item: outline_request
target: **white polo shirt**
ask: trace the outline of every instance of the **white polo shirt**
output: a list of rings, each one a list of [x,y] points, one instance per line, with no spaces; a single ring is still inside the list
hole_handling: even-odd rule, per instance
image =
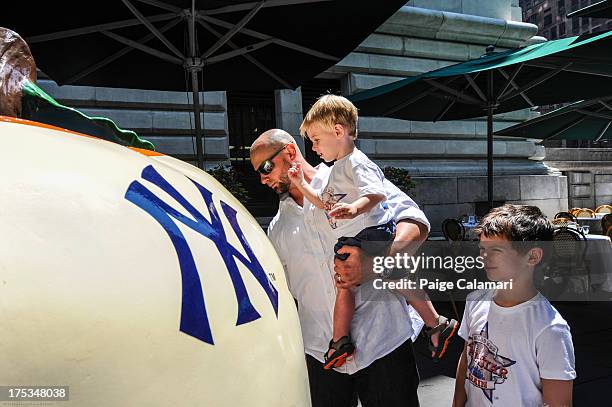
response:
[[[333,265],[333,237],[323,235],[318,231],[329,229],[328,222],[321,210],[317,211],[305,200],[303,209],[288,195],[281,199],[278,212],[269,225],[268,234],[279,255],[285,270],[290,291],[298,303],[298,310],[306,353],[323,362],[333,331],[333,312],[336,294]],[[374,290],[370,284],[364,284],[356,289],[354,314],[351,327],[351,334],[357,350],[353,358],[336,371],[352,374],[390,353],[418,332],[424,323],[400,295],[386,290]],[[386,179],[384,185],[387,198],[386,202],[395,220],[412,219],[430,228],[428,220],[415,202]],[[331,169],[321,163],[310,185],[319,190],[327,181]]]

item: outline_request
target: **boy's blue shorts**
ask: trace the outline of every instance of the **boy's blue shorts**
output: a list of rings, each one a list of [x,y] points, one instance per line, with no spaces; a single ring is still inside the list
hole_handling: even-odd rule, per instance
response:
[[[351,246],[358,247],[365,251],[369,256],[385,255],[395,236],[396,226],[395,221],[391,221],[385,224],[369,227],[362,230],[354,237],[340,237],[334,247],[335,257],[345,261],[349,254],[338,254],[338,250],[344,246]]]

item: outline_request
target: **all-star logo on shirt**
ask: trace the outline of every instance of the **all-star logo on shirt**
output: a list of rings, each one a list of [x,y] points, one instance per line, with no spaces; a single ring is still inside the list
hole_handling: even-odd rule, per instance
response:
[[[328,211],[330,211],[336,203],[340,202],[348,194],[344,193],[335,193],[334,188],[332,187],[326,187],[321,194],[321,200],[325,207],[325,213],[328,221],[332,229],[337,229],[337,224],[335,218],[328,215]]]
[[[504,383],[508,376],[509,372],[508,367],[513,365],[517,362],[498,354],[498,348],[493,342],[488,339],[488,323],[486,323],[479,335],[473,335],[469,337],[468,344],[468,379],[471,384],[476,387],[481,388],[488,400],[492,402],[493,398],[493,393],[496,385]]]

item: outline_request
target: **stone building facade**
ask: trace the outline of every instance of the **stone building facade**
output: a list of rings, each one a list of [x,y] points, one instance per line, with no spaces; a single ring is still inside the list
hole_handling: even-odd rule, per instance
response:
[[[256,187],[258,180],[247,167],[248,147],[254,138],[268,127],[280,127],[294,135],[303,149],[309,150],[297,133],[304,113],[317,95],[327,91],[338,91],[345,95],[481,56],[488,45],[494,45],[498,51],[545,40],[536,36],[538,26],[521,22],[522,13],[517,0],[414,0],[409,2],[373,33],[356,49],[313,81],[296,90],[277,90],[265,95],[238,94],[227,92],[204,92],[204,114],[205,153],[207,165],[230,162],[247,170],[245,178],[254,192],[253,212],[258,216],[271,216],[275,211],[275,199]],[[359,126],[359,147],[382,167],[395,166],[409,169],[417,185],[410,195],[424,208],[437,234],[444,218],[486,211],[486,122],[482,119],[431,123],[361,116]],[[156,144],[159,151],[190,161],[195,160],[192,136],[192,115],[189,111],[188,93],[112,89],[74,86],[58,87],[49,81],[41,81],[42,86],[61,101],[93,114],[111,117],[121,126],[135,130]],[[499,202],[538,204],[548,215],[567,208],[567,179],[543,163],[544,148],[529,140],[498,137],[494,144],[494,199]],[[495,116],[495,129],[501,129],[537,115],[529,109]]]
[[[519,3],[523,11],[523,21],[537,25],[539,29],[538,34],[550,40],[578,35],[586,33],[592,33],[612,29],[612,19],[588,18],[567,18],[566,15],[602,0],[520,0]]]

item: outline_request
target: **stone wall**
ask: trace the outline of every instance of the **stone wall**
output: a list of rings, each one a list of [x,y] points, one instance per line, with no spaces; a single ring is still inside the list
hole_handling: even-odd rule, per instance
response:
[[[569,208],[576,207],[595,208],[600,205],[607,204],[612,204],[612,149],[606,148],[591,149],[587,148],[547,148],[545,161],[548,165],[557,169],[567,176],[568,190],[568,204]]]
[[[450,176],[446,177],[415,177],[416,187],[410,194],[417,203],[422,207],[431,223],[434,235],[439,234],[441,224],[446,218],[459,216],[463,214],[473,214],[479,212],[477,206],[486,207],[487,195],[487,182],[486,177]],[[517,176],[495,176],[493,186],[494,200],[498,202],[502,201],[508,203],[532,205],[538,206],[546,215],[552,217],[556,213],[562,210],[567,210],[567,203],[568,193],[566,177],[555,175],[521,175]]]
[[[195,163],[195,144],[192,136],[194,123],[191,105],[191,93],[80,86],[58,86],[51,80],[41,80],[37,82],[40,87],[63,104],[76,108],[91,116],[102,116],[110,118],[120,127],[136,131],[139,135],[155,144],[157,151],[175,156],[193,164]],[[226,92],[201,92],[200,100],[203,105],[201,116],[205,143],[204,148],[207,168],[229,160],[229,145]]]

